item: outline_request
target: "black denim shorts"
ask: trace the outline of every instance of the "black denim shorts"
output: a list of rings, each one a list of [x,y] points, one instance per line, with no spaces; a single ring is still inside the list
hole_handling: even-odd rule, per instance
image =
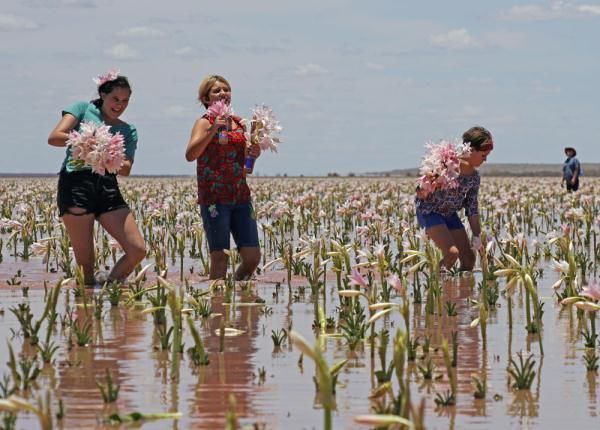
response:
[[[60,218],[66,213],[74,215],[94,214],[97,218],[101,214],[119,209],[128,207],[121,194],[119,188],[116,175],[112,174],[101,175],[88,170],[69,172],[63,169],[59,174],[57,200]],[[80,208],[85,210],[85,212],[79,213],[70,211],[71,208]]]

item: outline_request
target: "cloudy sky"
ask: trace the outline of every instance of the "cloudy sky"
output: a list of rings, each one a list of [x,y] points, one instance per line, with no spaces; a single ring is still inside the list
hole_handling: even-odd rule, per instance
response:
[[[144,0],[1,0],[0,5],[0,118],[1,144],[0,172],[57,172],[65,150],[47,146],[47,135],[59,119],[61,109],[74,102],[95,97],[94,76],[115,67],[130,78],[134,93],[123,119],[137,125],[140,136],[134,174],[194,174],[194,165],[185,161],[184,152],[193,122],[204,111],[196,101],[197,86],[205,75],[219,73],[228,78],[233,86],[233,106],[239,114],[246,115],[256,103],[270,104],[285,128],[279,154],[265,153],[255,168],[260,174],[318,175],[334,172],[344,174],[412,167],[419,165],[425,141],[457,136],[473,124],[483,124],[493,132],[497,146],[489,162],[563,162],[562,147],[575,145],[583,161],[600,161],[600,85],[600,0],[560,1],[463,0],[447,1],[252,0],[175,0],[155,2]]]

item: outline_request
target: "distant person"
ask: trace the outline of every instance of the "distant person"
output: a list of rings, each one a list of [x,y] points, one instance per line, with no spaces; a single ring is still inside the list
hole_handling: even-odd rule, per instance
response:
[[[232,235],[240,254],[241,262],[235,273],[235,280],[249,279],[260,262],[260,251],[255,213],[251,201],[251,193],[246,181],[246,173],[244,163],[246,154],[256,158],[260,155],[260,146],[251,144],[248,149],[245,128],[240,118],[234,115],[229,118],[205,114],[194,123],[185,154],[187,161],[197,161],[197,171],[198,202],[210,251],[210,279],[224,279],[227,273],[228,257],[224,250],[230,249],[230,235]],[[231,102],[231,86],[226,79],[218,75],[213,75],[204,79],[200,84],[198,96],[199,100],[207,109],[216,102],[222,102],[229,107]]]
[[[567,157],[563,165],[563,175],[562,177],[561,186],[566,183],[566,189],[568,192],[577,191],[579,188],[579,178],[581,175],[581,168],[579,160],[576,157],[576,152],[575,148],[571,147],[566,147],[564,150],[565,154]]]
[[[426,233],[442,252],[443,256],[440,268],[442,273],[450,270],[459,259],[461,271],[471,271],[475,265],[476,257],[473,249],[481,249],[481,229],[478,208],[478,197],[480,182],[480,177],[477,168],[483,164],[494,147],[492,135],[486,128],[475,126],[464,132],[462,137],[463,143],[470,143],[470,151],[459,160],[459,166],[458,187],[439,189],[427,194],[421,189],[417,189],[416,204],[416,214],[419,225],[425,229]],[[471,242],[468,237],[464,226],[456,211],[464,208],[472,234]]]
[[[59,174],[57,199],[59,214],[65,226],[71,242],[77,264],[83,268],[85,286],[94,286],[98,282],[124,280],[144,258],[146,254],[145,244],[131,212],[120,192],[116,174],[99,174],[92,171],[91,167],[81,165],[73,160],[71,148],[67,148],[65,157]],[[136,127],[119,119],[128,106],[132,91],[128,79],[112,71],[96,80],[99,97],[91,102],[78,102],[62,110],[62,117],[48,137],[48,144],[58,147],[65,147],[71,130],[79,130],[82,121],[109,125],[111,134],[118,132],[123,135],[125,147],[125,161],[117,174],[125,177],[130,174],[138,139]],[[95,263],[94,224],[95,219],[117,241],[125,253],[116,263],[106,279],[96,279],[94,272]]]

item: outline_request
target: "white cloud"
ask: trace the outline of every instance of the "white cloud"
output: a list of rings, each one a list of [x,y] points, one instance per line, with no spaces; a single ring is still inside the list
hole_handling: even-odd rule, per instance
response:
[[[432,45],[439,48],[455,50],[464,49],[477,46],[477,44],[464,27],[460,29],[452,30],[446,33],[431,36],[430,39]]]
[[[118,33],[119,36],[139,38],[153,38],[165,36],[163,32],[157,29],[149,27],[141,26],[136,26],[138,27],[133,27],[125,30]]]
[[[600,16],[600,5],[594,4],[582,4],[576,5],[572,3],[563,1],[556,1],[548,6],[536,5],[531,5],[514,6],[502,15],[505,18],[510,20],[533,21],[540,21],[574,17],[586,15]]]
[[[295,72],[297,75],[304,76],[321,75],[329,73],[329,71],[320,65],[313,63],[309,63],[307,64],[298,66]]]
[[[187,46],[175,50],[175,54],[178,55],[183,56],[190,55],[193,53],[193,49],[191,47]]]
[[[504,15],[505,18],[512,20],[537,21],[547,20],[555,18],[558,16],[558,11],[554,9],[541,6],[537,5],[525,5],[521,6],[515,6],[510,9]]]
[[[406,78],[397,78],[393,80],[391,85],[400,88],[407,89],[411,88],[415,88],[417,84],[417,82],[414,78],[410,77]]]
[[[97,6],[95,0],[61,0],[61,4],[68,7],[73,7],[90,8],[94,8]]]
[[[128,45],[123,43],[116,45],[105,51],[108,55],[115,59],[120,60],[128,60],[135,59],[139,57],[139,53]]]
[[[479,116],[483,113],[481,107],[477,106],[469,105],[465,105],[459,113],[466,117],[472,116],[470,117]]]
[[[385,68],[384,65],[377,63],[371,62],[367,62],[366,65],[367,68],[373,70],[382,70]]]
[[[525,37],[524,35],[517,32],[498,31],[494,32],[488,32],[483,35],[483,44],[487,46],[503,48],[508,49],[518,48],[523,46]]]
[[[289,106],[295,108],[302,108],[311,105],[304,100],[303,100],[295,98],[290,98],[292,99],[287,99],[283,101],[283,105]]]
[[[307,120],[318,120],[325,119],[329,117],[328,115],[321,111],[314,110],[310,110],[304,113],[303,112],[302,117]]]
[[[97,7],[95,0],[23,0],[23,3],[27,6],[37,8],[37,7],[58,8],[93,8]]]
[[[8,14],[0,14],[0,31],[9,31],[30,30],[34,30],[38,28],[38,24],[28,19]]]
[[[493,116],[489,117],[489,121],[485,121],[491,124],[501,125],[499,124],[506,125],[515,124],[519,122],[519,117],[512,114],[503,114],[505,115],[501,115]]]
[[[585,14],[595,15],[599,15],[600,17],[600,5],[581,5],[577,7],[578,11]]]
[[[495,84],[495,79],[490,77],[476,78],[478,77],[472,77],[467,79],[467,81],[469,84],[486,86]]]
[[[532,83],[532,87],[535,92],[540,93],[547,93],[556,94],[561,92],[561,88],[559,86],[553,85],[555,86],[545,84],[545,83],[540,80],[534,80]]]

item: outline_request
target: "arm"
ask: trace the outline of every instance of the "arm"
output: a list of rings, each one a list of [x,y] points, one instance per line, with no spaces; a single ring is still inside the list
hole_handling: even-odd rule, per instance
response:
[[[131,172],[132,164],[133,166],[133,161],[127,158],[126,157],[120,169],[117,173],[117,175],[122,176],[129,176]]]
[[[250,156],[256,159],[260,156],[262,151],[260,147],[256,141],[257,136],[259,127],[256,121],[251,121],[251,125],[250,140],[247,139],[246,150],[246,156]]]
[[[578,161],[574,164],[574,166],[571,181],[572,184],[574,184],[577,182],[580,171],[580,165]]]
[[[580,169],[576,168],[573,173],[572,180],[571,178],[571,183],[574,184],[577,182],[579,174],[579,170]]]
[[[246,155],[249,156],[254,157],[252,158],[257,159],[261,154],[261,149],[259,145],[258,144],[254,144],[250,143],[252,144],[246,146]]]
[[[191,136],[186,149],[185,156],[187,161],[193,161],[202,155],[205,150],[220,127],[224,127],[227,125],[226,120],[216,119],[212,125],[210,123],[207,118],[200,118],[195,123],[192,129]]]
[[[464,203],[465,214],[468,218],[469,225],[470,225],[473,237],[477,237],[481,234],[481,230],[478,207],[478,203],[479,181],[473,187],[469,189],[466,195]]]
[[[478,214],[468,216],[468,222],[470,226],[472,232],[472,236],[475,237],[479,237],[481,233],[480,219]]]
[[[54,129],[53,129],[48,138],[48,144],[52,146],[59,147],[65,147],[69,132],[74,129],[78,122],[78,119],[70,113],[66,113],[61,119]]]

